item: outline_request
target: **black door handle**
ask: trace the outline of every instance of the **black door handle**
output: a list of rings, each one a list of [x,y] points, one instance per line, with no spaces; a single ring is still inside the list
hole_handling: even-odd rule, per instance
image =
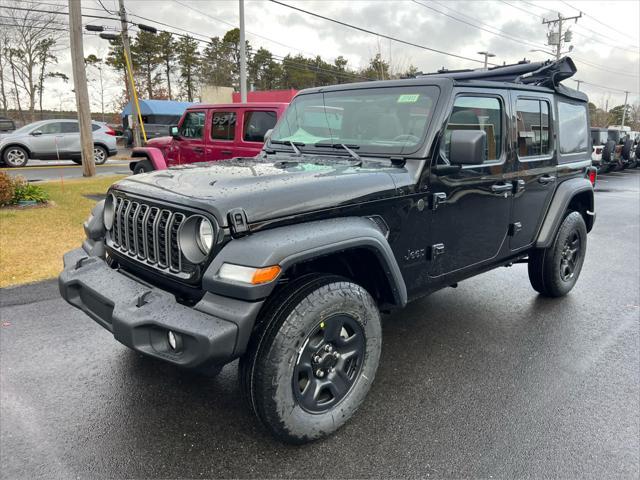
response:
[[[231,154],[234,153],[230,150],[222,150],[221,153],[224,154]]]
[[[538,179],[538,182],[542,184],[548,184],[554,182],[555,182],[556,178],[555,176],[545,175]]]
[[[499,193],[510,192],[513,190],[513,185],[510,183],[504,183],[500,184],[495,184],[491,186],[491,191],[495,193]]]
[[[204,149],[200,147],[196,147],[192,150],[194,150],[194,152],[199,153],[203,153],[204,151]]]

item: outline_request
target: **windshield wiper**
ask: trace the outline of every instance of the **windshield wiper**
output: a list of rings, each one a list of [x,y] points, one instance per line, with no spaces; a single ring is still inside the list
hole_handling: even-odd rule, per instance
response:
[[[316,143],[313,147],[322,148],[334,148],[336,149],[341,148],[348,152],[354,159],[360,162],[362,161],[360,156],[354,151],[351,149],[359,149],[361,146],[339,143]]]
[[[289,140],[270,140],[270,143],[273,144],[287,145],[291,146],[297,156],[301,156],[301,151],[297,148],[298,146],[303,147],[307,144],[300,142],[296,142]]]

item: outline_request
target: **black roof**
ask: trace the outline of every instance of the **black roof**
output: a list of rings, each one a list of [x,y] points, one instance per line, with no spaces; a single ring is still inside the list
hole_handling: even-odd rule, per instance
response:
[[[459,85],[470,85],[480,87],[518,89],[547,92],[551,93],[555,92],[564,96],[581,101],[588,102],[588,97],[583,93],[560,84],[561,81],[571,77],[576,71],[575,64],[568,56],[556,61],[534,62],[523,61],[513,65],[500,66],[481,70],[463,70],[451,71],[441,70],[437,72],[428,74],[421,74],[414,78],[395,80],[385,80],[362,82],[310,88],[298,93],[309,93],[325,91],[333,91],[360,88],[391,87],[399,86],[447,83]]]

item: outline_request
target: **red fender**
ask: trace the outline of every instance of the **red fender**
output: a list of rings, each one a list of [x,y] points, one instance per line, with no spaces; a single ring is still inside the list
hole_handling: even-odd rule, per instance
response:
[[[153,168],[153,170],[162,170],[167,169],[167,166],[165,158],[162,152],[159,148],[151,147],[136,147],[132,149],[131,158],[144,158],[148,160]],[[136,162],[130,162],[130,168],[133,172]]]

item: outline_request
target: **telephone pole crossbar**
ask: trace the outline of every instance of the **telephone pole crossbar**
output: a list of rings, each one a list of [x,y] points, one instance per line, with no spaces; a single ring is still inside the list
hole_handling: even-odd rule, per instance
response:
[[[560,59],[561,55],[561,50],[563,41],[567,42],[568,40],[563,40],[563,25],[565,21],[571,20],[575,20],[576,24],[578,19],[582,17],[582,11],[578,16],[565,17],[558,13],[558,18],[549,20],[543,19],[542,24],[546,24],[549,25],[554,24],[558,24],[557,38],[556,36],[555,38],[556,32],[550,32],[548,44],[551,46],[555,46],[556,50],[556,59]],[[556,38],[555,42],[550,40]],[[570,34],[572,32],[565,32]]]

